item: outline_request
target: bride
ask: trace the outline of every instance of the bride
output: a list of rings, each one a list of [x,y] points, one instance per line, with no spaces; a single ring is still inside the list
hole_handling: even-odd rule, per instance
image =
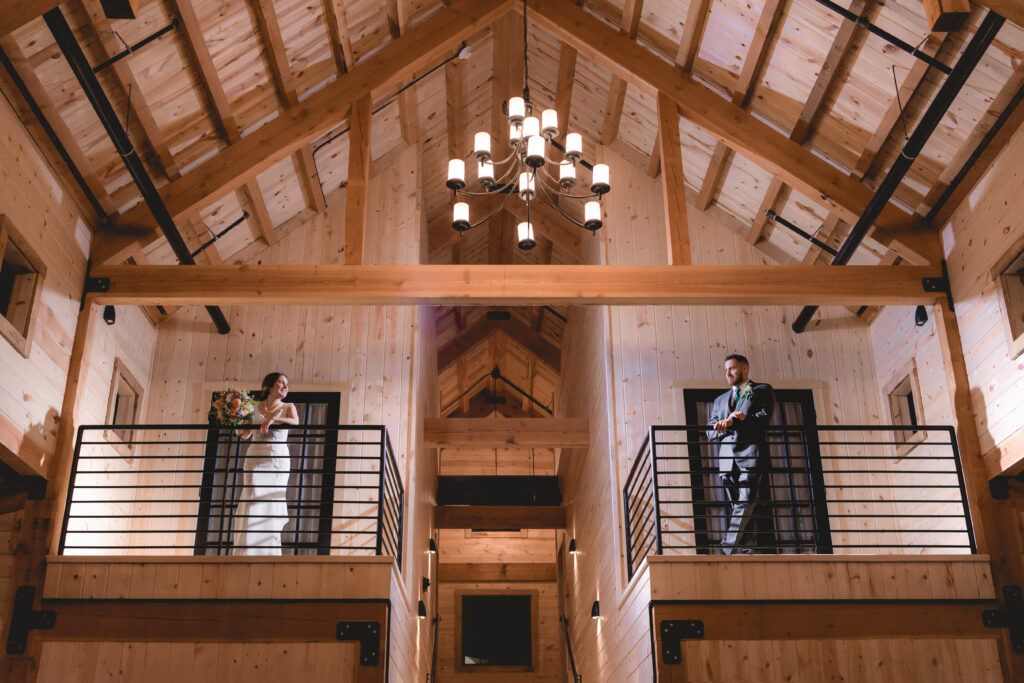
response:
[[[269,430],[271,426],[277,424],[298,425],[298,415],[294,404],[283,402],[288,393],[288,379],[283,373],[273,372],[265,377],[262,384],[262,400],[256,407],[253,417],[254,424],[259,424],[259,430],[246,430],[241,434],[242,438],[251,438],[253,442],[247,449],[244,464],[244,483],[235,517],[236,522],[233,543],[233,555],[282,555],[282,530],[288,520],[286,493],[291,466],[287,429]]]

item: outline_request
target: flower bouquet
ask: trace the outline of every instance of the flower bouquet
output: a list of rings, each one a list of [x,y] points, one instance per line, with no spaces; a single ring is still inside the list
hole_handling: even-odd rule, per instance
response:
[[[235,388],[214,392],[209,413],[210,419],[221,425],[230,426],[236,426],[249,422],[256,406],[256,401],[247,391]]]

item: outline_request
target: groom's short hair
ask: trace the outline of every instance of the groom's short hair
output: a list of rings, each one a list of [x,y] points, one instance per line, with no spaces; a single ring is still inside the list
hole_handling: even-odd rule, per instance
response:
[[[743,355],[733,353],[735,354],[730,354],[725,357],[725,362],[728,362],[730,360],[736,360],[741,363],[749,367],[749,362],[747,358]]]

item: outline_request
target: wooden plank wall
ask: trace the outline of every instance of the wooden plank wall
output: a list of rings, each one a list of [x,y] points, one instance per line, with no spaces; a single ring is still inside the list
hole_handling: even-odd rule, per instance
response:
[[[983,178],[942,229],[956,310],[971,390],[972,405],[977,419],[982,453],[987,453],[1001,444],[1018,443],[1017,447],[1008,449],[989,469],[990,476],[1015,465],[1024,457],[1019,447],[1024,435],[1024,420],[1021,409],[1024,392],[1024,366],[1019,358],[1011,358],[1011,344],[1005,331],[1004,312],[991,271],[1012,247],[1020,250],[1024,236],[1024,194],[1019,190],[1024,182],[1024,167],[1020,162],[1024,149],[1024,129],[1019,129]]]

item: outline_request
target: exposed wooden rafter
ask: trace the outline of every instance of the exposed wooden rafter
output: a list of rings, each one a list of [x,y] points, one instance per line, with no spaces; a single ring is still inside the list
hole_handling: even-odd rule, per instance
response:
[[[367,213],[367,194],[372,163],[370,156],[371,110],[370,96],[366,95],[353,104],[349,119],[349,157],[345,212],[345,232],[344,263],[348,265],[357,265],[362,263]]]
[[[691,71],[702,40],[711,6],[711,0],[692,0],[689,4],[682,34],[676,56],[675,61],[685,72]]]
[[[610,83],[608,97],[604,112],[604,119],[600,138],[601,144],[609,145],[617,138],[622,115],[627,87],[627,81],[618,74],[613,73]],[[643,6],[643,0],[626,0],[620,22],[621,29],[630,39],[635,39],[639,29]]]
[[[678,107],[667,97],[659,92],[657,103],[658,117],[658,149],[664,170],[662,181],[665,213],[668,260],[670,265],[687,265],[692,264],[686,203],[685,175],[682,162]]]

